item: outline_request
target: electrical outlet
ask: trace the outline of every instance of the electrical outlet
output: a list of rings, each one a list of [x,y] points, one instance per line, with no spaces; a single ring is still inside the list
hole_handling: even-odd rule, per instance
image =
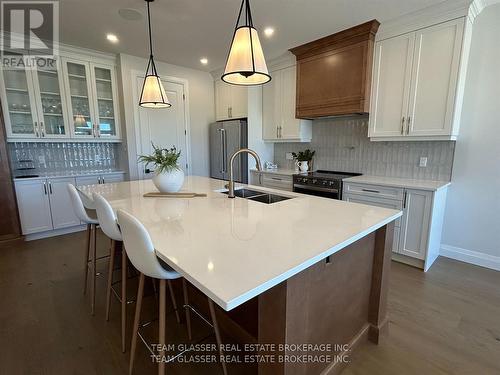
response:
[[[427,157],[420,157],[419,166],[422,167],[427,167],[427,163],[428,159]]]
[[[287,152],[286,155],[286,160],[292,160],[294,159],[293,156],[291,152]]]

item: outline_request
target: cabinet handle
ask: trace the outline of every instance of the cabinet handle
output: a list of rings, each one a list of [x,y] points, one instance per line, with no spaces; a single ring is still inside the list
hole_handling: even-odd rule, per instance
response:
[[[401,135],[404,135],[405,123],[405,118],[403,115],[401,123]]]
[[[361,189],[362,191],[367,192],[375,193],[379,194],[380,192],[380,191],[369,189],[363,189],[365,188]]]
[[[97,137],[100,138],[101,136],[100,128],[99,124],[96,124],[96,129]]]
[[[48,182],[49,186],[49,191],[51,195],[53,194],[52,190],[52,186],[50,181]]]
[[[406,134],[409,135],[410,130],[411,118],[412,117],[408,116],[407,123],[407,130]]]
[[[105,183],[104,177],[101,177],[102,184],[106,184]]]
[[[47,195],[47,188],[45,180],[43,183],[44,190],[44,194]]]
[[[41,137],[45,137],[45,130],[44,123],[42,122],[40,122],[41,136]]]
[[[282,179],[275,177],[271,177],[271,179],[275,180],[282,181]]]
[[[38,122],[34,122],[34,128],[35,134],[37,138],[39,137],[38,124]]]
[[[279,138],[279,128],[280,127],[276,126],[276,138]]]
[[[403,208],[404,210],[407,206],[407,192],[405,189],[403,199]]]
[[[280,138],[282,138],[282,126],[280,126]]]

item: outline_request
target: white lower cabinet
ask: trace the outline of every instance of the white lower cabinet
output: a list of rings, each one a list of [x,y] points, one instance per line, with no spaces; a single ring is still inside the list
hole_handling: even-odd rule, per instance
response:
[[[403,216],[395,222],[395,229],[393,247],[393,259],[419,267],[427,271],[438,256],[441,240],[442,225],[444,216],[444,208],[447,191],[446,187],[433,191],[408,188],[394,188],[395,193],[393,198],[387,198],[387,186],[381,186],[352,183],[344,183],[344,189],[343,200],[351,202],[395,209],[403,211]],[[400,190],[402,194],[397,191]]]
[[[16,181],[15,185],[19,214],[22,230],[22,234],[26,235],[29,234],[52,230],[52,220],[48,193],[48,189],[46,180],[24,180],[22,181]]]
[[[81,223],[74,213],[71,201],[67,187],[68,184],[80,185],[119,182],[124,180],[124,174],[119,173],[92,176],[52,178],[48,179],[34,179],[16,180],[15,185],[19,214],[23,235],[28,235],[37,233],[54,231],[54,234],[59,234],[55,230],[80,226]]]
[[[250,184],[255,185],[261,186],[269,188],[282,190],[289,191],[293,191],[293,179],[291,175],[284,175],[271,172],[263,172],[251,171],[250,180]]]
[[[53,229],[58,229],[80,225],[80,221],[73,212],[71,199],[67,187],[68,184],[75,184],[75,178],[58,178],[56,179],[51,179],[47,180],[52,222]]]

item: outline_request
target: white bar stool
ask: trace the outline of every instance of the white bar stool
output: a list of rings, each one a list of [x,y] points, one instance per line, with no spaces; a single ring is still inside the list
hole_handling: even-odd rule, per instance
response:
[[[117,213],[118,220],[129,259],[134,266],[140,273],[139,285],[136,303],[136,308],[131,346],[131,352],[129,368],[129,374],[132,374],[141,312],[145,276],[160,280],[159,303],[159,336],[158,343],[160,347],[164,347],[166,343],[165,333],[166,313],[166,285],[168,280],[170,290],[174,304],[174,309],[177,310],[170,280],[182,278],[180,274],[166,265],[162,266],[158,260],[155,253],[155,249],[149,234],[143,224],[133,216],[123,210],[119,209]],[[213,303],[210,298],[208,298],[213,326],[216,332],[216,339],[222,356],[221,344],[221,340],[216,319]],[[159,375],[165,374],[165,361],[159,361],[158,370]],[[224,375],[228,374],[223,360],[222,365]]]
[[[109,321],[109,317],[111,304],[111,294],[113,293],[121,304],[121,336],[122,352],[126,351],[126,315],[127,295],[126,291],[127,281],[127,259],[126,252],[123,246],[121,232],[116,220],[116,216],[109,202],[99,194],[93,192],[93,202],[95,206],[97,215],[101,229],[107,237],[111,238],[111,248],[108,275],[106,307],[106,320]],[[113,287],[113,283],[114,263],[116,251],[120,244],[122,245],[121,264],[121,292],[119,296]]]
[[[68,189],[75,215],[83,222],[87,225],[87,234],[85,264],[84,289],[84,295],[86,294],[88,281],[88,268],[90,260],[90,253],[92,247],[92,256],[91,267],[93,275],[91,293],[91,312],[93,316],[95,313],[96,279],[97,273],[96,269],[97,253],[96,249],[97,237],[96,229],[99,223],[97,216],[96,211],[90,208],[86,208],[83,201],[87,202],[87,207],[93,207],[92,202],[72,184],[68,184]]]

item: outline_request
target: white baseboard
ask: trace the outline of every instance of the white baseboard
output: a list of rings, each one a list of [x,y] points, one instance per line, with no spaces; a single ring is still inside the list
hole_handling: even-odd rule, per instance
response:
[[[461,248],[449,245],[441,244],[440,255],[445,257],[480,266],[488,268],[495,270],[500,271],[500,257]]]
[[[86,225],[78,225],[80,226],[76,226],[58,229],[44,232],[38,233],[29,234],[24,236],[25,241],[29,241],[47,238],[76,232],[86,230]]]

